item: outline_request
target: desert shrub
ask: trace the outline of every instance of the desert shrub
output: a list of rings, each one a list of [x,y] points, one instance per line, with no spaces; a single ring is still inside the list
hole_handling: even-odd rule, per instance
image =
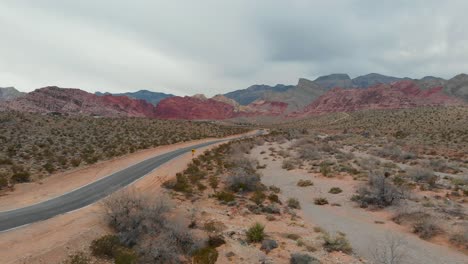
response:
[[[294,198],[290,198],[287,200],[287,204],[289,208],[297,209],[301,209],[300,203],[298,199]]]
[[[450,235],[449,239],[451,243],[455,245],[460,247],[464,247],[464,249],[468,249],[468,225],[465,225],[465,226],[456,232],[454,232]]]
[[[214,195],[219,201],[226,202],[230,202],[235,200],[235,195],[229,192],[221,191],[222,192],[218,192]]]
[[[254,192],[251,198],[252,201],[258,205],[262,204],[266,198],[266,196],[262,191],[258,190]]]
[[[31,179],[30,178],[31,174],[27,171],[23,170],[18,170],[20,171],[15,171],[11,177],[11,180],[14,182],[19,183],[30,182]]]
[[[230,173],[227,178],[227,185],[230,190],[235,192],[240,191],[254,191],[261,188],[260,175],[254,171],[253,172],[242,168],[235,168],[231,170],[230,169]]]
[[[213,175],[211,175],[208,180],[209,182],[210,187],[211,187],[215,192],[218,187],[219,185],[219,178],[217,176]]]
[[[427,218],[422,218],[417,221],[413,224],[413,232],[417,234],[420,238],[424,239],[428,239],[433,237],[441,232],[441,228],[440,227],[433,218],[429,217],[425,217]]]
[[[70,162],[73,167],[78,167],[81,163],[81,159],[79,158],[72,158]]]
[[[93,240],[90,247],[91,251],[94,256],[101,257],[113,257],[116,249],[120,246],[120,242],[118,236],[114,235],[105,235],[100,238]]]
[[[180,192],[189,193],[193,192],[189,182],[187,177],[183,174],[181,173],[177,173],[176,176],[176,181],[173,187],[173,190]]]
[[[298,181],[297,186],[302,187],[313,186],[313,182],[309,180],[302,180],[302,179]]]
[[[268,253],[272,250],[278,247],[278,245],[277,241],[270,239],[264,239],[262,242],[261,248],[259,249],[266,251],[264,252]]]
[[[409,177],[413,179],[415,181],[421,183],[421,182],[426,183],[433,187],[435,185],[438,178],[431,170],[420,168],[411,168],[413,169],[409,169],[407,173]]]
[[[192,263],[197,264],[215,264],[218,258],[218,252],[215,248],[211,247],[205,247],[195,251],[192,256]]]
[[[375,171],[380,165],[380,161],[377,159],[372,157],[370,158],[362,158],[358,159],[358,165],[364,170],[371,171]]]
[[[327,199],[323,197],[318,197],[320,198],[315,198],[314,200],[314,204],[319,205],[324,205],[328,204],[328,200]]]
[[[292,159],[287,159],[283,160],[282,164],[282,168],[288,170],[290,170],[295,169],[296,165],[296,162]]]
[[[455,165],[450,163],[445,160],[439,159],[434,159],[429,161],[429,165],[432,169],[436,171],[441,172],[451,173],[459,171],[459,168]]]
[[[157,233],[162,228],[167,225],[166,216],[170,209],[167,199],[160,197],[151,198],[130,192],[123,191],[115,194],[104,200],[104,205],[106,209],[106,215],[109,225],[117,231],[119,239],[123,245],[132,247],[137,244],[143,235],[150,233]]]
[[[43,168],[49,173],[53,173],[55,171],[55,167],[54,166],[51,162],[47,162],[47,163],[43,165]]]
[[[65,260],[64,264],[87,264],[91,263],[91,261],[89,257],[83,252],[78,252],[71,255],[70,255],[66,261]]]
[[[374,205],[380,207],[384,207],[392,205],[398,203],[402,199],[406,198],[405,190],[401,187],[398,188],[393,185],[387,177],[381,172],[370,172],[369,177],[368,186],[363,186],[358,189],[358,194],[351,199],[360,203],[361,207],[366,207],[369,205]]]
[[[8,187],[8,179],[6,177],[2,176],[0,176],[0,190],[5,188]]]
[[[330,164],[329,163],[324,161],[320,163],[320,172],[323,176],[328,177],[330,176],[331,172]]]
[[[401,236],[396,235],[389,233],[385,236],[385,240],[377,241],[373,245],[372,255],[373,263],[386,264],[392,264],[407,263],[406,254],[407,245],[407,241]]]
[[[269,185],[269,190],[270,190],[275,193],[280,193],[281,191],[281,189],[279,187],[272,185],[270,187]]]
[[[226,243],[225,240],[222,235],[210,235],[208,239],[208,246],[215,248],[216,248]]]
[[[4,157],[0,157],[0,165],[12,165],[13,163],[12,159]]]
[[[304,160],[317,160],[321,158],[320,152],[312,145],[308,144],[300,147],[299,146],[298,153],[300,158]]]
[[[278,195],[273,193],[269,195],[268,194],[268,198],[271,202],[281,204],[281,202]]]
[[[338,187],[332,187],[329,191],[329,193],[334,194],[338,194],[342,192],[342,189]]]
[[[290,157],[290,153],[288,151],[284,150],[280,150],[279,152],[278,150],[278,155],[284,158],[286,158]]]
[[[338,251],[344,252],[344,253],[348,254],[352,253],[352,248],[349,242],[344,234],[340,233],[339,233],[334,236],[331,235],[327,233],[323,236],[324,243],[323,244],[324,249],[329,252]]]
[[[261,224],[257,222],[257,223],[254,224],[246,231],[247,239],[249,242],[260,242],[264,239],[265,235],[264,230],[265,226]]]
[[[290,264],[320,264],[321,262],[319,260],[314,257],[304,253],[293,253],[292,255],[291,253]]]
[[[301,237],[300,235],[291,233],[292,234],[288,234],[287,233],[286,238],[293,240],[295,240],[295,241],[300,239]]]
[[[120,247],[116,249],[114,253],[114,263],[117,264],[136,264],[138,261],[138,257],[137,253],[133,250],[128,248],[122,247]]]
[[[217,233],[223,231],[226,227],[222,222],[218,221],[213,221],[213,220],[205,223],[203,227],[204,230],[210,233]]]
[[[397,146],[393,145],[389,145],[379,149],[376,151],[378,156],[384,157],[388,157],[392,159],[395,159],[400,160],[402,155],[403,155],[403,151]]]

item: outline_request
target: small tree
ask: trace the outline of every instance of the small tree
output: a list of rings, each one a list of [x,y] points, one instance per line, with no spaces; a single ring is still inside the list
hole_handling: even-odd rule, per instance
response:
[[[375,247],[372,253],[372,258],[376,264],[399,264],[404,262],[406,257],[405,251],[406,247],[407,241],[402,238],[404,237],[393,235],[389,233],[386,236],[384,241],[377,241],[377,243],[374,243]]]

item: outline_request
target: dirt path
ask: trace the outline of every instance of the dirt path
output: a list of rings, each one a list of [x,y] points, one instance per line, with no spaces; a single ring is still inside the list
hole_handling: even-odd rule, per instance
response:
[[[355,207],[350,198],[354,191],[356,183],[350,179],[331,179],[313,175],[304,171],[299,170],[287,171],[281,168],[281,158],[274,161],[268,156],[270,144],[255,148],[252,152],[253,157],[259,160],[261,164],[267,164],[267,168],[262,170],[263,177],[262,181],[267,185],[275,185],[281,188],[284,198],[297,197],[301,203],[304,220],[319,226],[332,233],[340,231],[345,233],[357,254],[367,259],[371,259],[376,244],[385,240],[388,234],[396,234],[406,240],[406,263],[443,264],[461,264],[468,263],[468,257],[452,249],[434,244],[420,239],[416,236],[405,232],[400,226],[388,221],[386,215],[375,214]],[[326,197],[330,203],[340,203],[340,207],[327,205],[323,206],[314,205],[313,200],[317,197]],[[314,186],[305,188],[296,186],[299,179],[310,179],[314,182]],[[331,187],[339,187],[344,190],[342,194],[335,195],[327,193]],[[376,224],[375,221],[381,221],[385,224]],[[262,155],[260,151],[267,152]],[[268,157],[267,161],[263,157]]]
[[[87,250],[91,240],[101,236],[109,231],[103,218],[101,204],[97,203],[90,206],[40,222],[6,232],[0,234],[0,259],[2,264],[19,263],[60,263],[67,255],[80,250]],[[31,184],[37,188],[27,186],[16,191],[7,196],[1,197],[0,202],[4,208],[12,208],[19,207],[18,204],[25,205],[40,201],[47,198],[59,195],[82,185],[147,158],[185,146],[194,145],[211,139],[203,140],[177,144],[144,151],[102,163],[61,176],[57,175],[51,176],[39,189],[37,184]],[[167,179],[183,169],[192,159],[190,152],[166,163],[132,185],[139,192],[157,192],[163,179]],[[196,155],[202,154],[204,150],[215,147],[215,144],[197,151]],[[8,203],[19,202],[15,204]]]

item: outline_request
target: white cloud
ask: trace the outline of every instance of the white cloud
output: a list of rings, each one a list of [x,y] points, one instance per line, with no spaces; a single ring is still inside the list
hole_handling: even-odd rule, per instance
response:
[[[398,76],[420,77],[432,75],[448,78],[468,68],[468,36],[464,32],[468,25],[468,19],[464,13],[468,6],[465,1],[383,1],[360,0],[336,1],[208,1],[144,1],[92,0],[72,1],[48,0],[41,1],[5,0],[0,5],[0,86],[15,86],[21,90],[29,91],[47,85],[58,85],[64,87],[77,87],[92,92],[97,90],[115,92],[131,91],[143,89],[180,94],[204,93],[210,95],[247,87],[255,83],[274,84],[278,83],[295,84],[299,77],[311,78],[335,72],[345,72],[353,76],[374,72]]]

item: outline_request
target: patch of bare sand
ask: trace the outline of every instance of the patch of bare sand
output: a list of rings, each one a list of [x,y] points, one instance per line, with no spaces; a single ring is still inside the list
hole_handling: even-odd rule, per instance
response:
[[[0,234],[0,249],[9,249],[0,251],[1,263],[9,264],[28,263],[60,263],[69,255],[80,250],[88,250],[90,241],[101,236],[110,231],[104,221],[101,203],[97,203],[90,206],[59,216]],[[82,185],[88,183],[140,161],[146,158],[176,149],[209,141],[210,139],[171,145],[143,151],[117,159],[105,162],[67,174],[64,179],[55,175],[43,186],[44,190],[35,190],[31,188],[31,192],[38,192],[35,194],[23,193],[27,200],[23,205],[40,201],[47,198],[59,195]],[[137,191],[146,192],[154,192],[159,190],[162,180],[169,178],[185,168],[192,158],[191,153],[187,153],[162,165],[146,176],[142,178],[132,185]],[[196,156],[220,143],[197,150]],[[20,198],[20,192],[11,195],[10,202]],[[49,196],[45,190],[49,190],[55,194]],[[2,199],[8,199],[8,195]],[[67,184],[68,180],[73,182]]]
[[[407,240],[412,253],[408,253],[408,258],[412,260],[427,261],[424,263],[466,263],[466,258],[459,252],[447,247],[447,243],[438,237],[434,238],[431,243],[420,239],[407,227],[396,224],[391,219],[393,213],[386,210],[372,211],[359,208],[350,199],[360,183],[349,177],[338,177],[328,178],[315,173],[310,173],[304,170],[296,169],[287,171],[281,168],[282,158],[277,155],[276,159],[270,157],[269,147],[280,148],[280,144],[269,144],[252,149],[252,157],[258,159],[268,166],[261,170],[264,175],[262,181],[266,184],[273,184],[283,189],[283,195],[300,198],[305,222],[311,224],[318,224],[330,231],[342,231],[347,234],[352,244],[360,256],[366,256],[374,241],[384,240],[387,234],[397,234]],[[303,188],[296,185],[299,179],[308,179],[314,182],[313,186]],[[321,206],[314,205],[314,199],[319,197],[327,198],[330,204]],[[331,187],[339,187],[344,191],[339,194],[333,194],[327,193]],[[342,206],[332,206],[335,202]],[[438,262],[442,259],[448,262]]]

